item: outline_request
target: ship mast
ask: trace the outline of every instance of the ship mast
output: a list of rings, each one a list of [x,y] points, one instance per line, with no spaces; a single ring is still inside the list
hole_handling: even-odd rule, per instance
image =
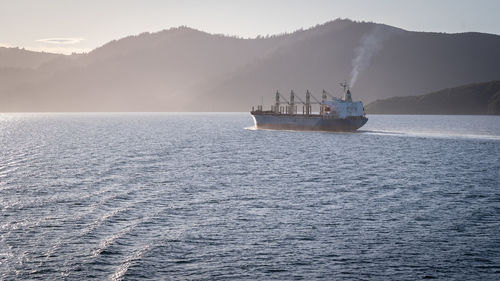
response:
[[[293,91],[294,90],[291,90],[290,97],[289,107],[288,114],[295,114],[295,104],[294,100],[295,94]]]
[[[276,93],[275,101],[275,105],[274,112],[276,113],[280,113],[280,94],[278,90]]]
[[[308,89],[306,92],[305,112],[307,116],[308,115],[311,113],[310,93]]]

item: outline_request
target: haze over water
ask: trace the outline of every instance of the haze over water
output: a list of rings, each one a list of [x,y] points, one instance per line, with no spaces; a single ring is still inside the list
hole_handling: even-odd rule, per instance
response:
[[[423,116],[371,115],[367,124],[356,133],[330,133],[251,130],[252,120],[248,113],[222,114],[161,114],[147,113],[125,114],[0,114],[0,279],[136,280],[141,279],[323,279],[408,280],[431,278],[458,280],[498,280],[500,273],[500,116]]]

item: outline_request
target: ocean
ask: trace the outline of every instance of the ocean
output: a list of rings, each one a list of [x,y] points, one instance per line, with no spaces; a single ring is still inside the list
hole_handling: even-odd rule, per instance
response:
[[[249,113],[40,113],[6,114],[0,116],[0,279],[87,280],[258,280],[262,279],[411,280],[434,278],[442,280],[500,280],[500,116],[444,116],[368,115],[369,122],[356,133],[338,133],[255,130]]]

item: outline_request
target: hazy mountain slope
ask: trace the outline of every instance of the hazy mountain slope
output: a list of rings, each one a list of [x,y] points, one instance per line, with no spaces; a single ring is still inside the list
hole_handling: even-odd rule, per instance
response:
[[[366,108],[367,113],[380,114],[471,114],[480,115],[493,114],[500,115],[500,80],[488,82],[471,84],[453,88],[449,88],[428,94],[418,96],[400,97],[395,97],[376,101],[367,105]]]
[[[49,61],[57,57],[62,57],[63,55],[48,53],[37,52],[16,48],[10,48],[0,47],[0,68],[36,68]]]
[[[500,78],[500,36],[480,33],[448,34],[410,32],[385,25],[369,23],[358,23],[347,20],[336,20],[325,24],[288,34],[256,39],[245,39],[210,34],[185,27],[175,28],[155,33],[145,33],[113,41],[84,55],[76,56],[60,56],[46,61],[33,71],[22,71],[18,69],[3,69],[0,73],[0,111],[245,111],[261,101],[262,96],[266,104],[271,102],[274,91],[279,90],[287,95],[292,88],[300,95],[308,88],[317,95],[324,88],[337,95],[341,93],[337,83],[345,79],[349,80],[355,58],[360,54],[371,54],[368,59],[361,57],[358,79],[352,88],[353,96],[366,102],[394,96],[406,96],[469,83],[493,80]]]
[[[375,56],[373,62],[360,79],[359,88],[362,92],[373,92],[377,94],[372,98],[384,98],[394,96],[402,96],[413,95],[428,92],[447,87],[457,86],[469,83],[489,81],[500,78],[500,70],[498,62],[500,61],[500,36],[496,35],[475,33],[451,34],[405,32],[392,37],[378,56]]]
[[[152,34],[143,34],[112,42],[84,56],[80,57],[45,81],[30,84],[23,88],[18,87],[16,91],[23,99],[33,101],[26,105],[32,110],[51,110],[62,107],[66,110],[99,110],[139,111],[184,110],[181,105],[195,97],[188,93],[190,88],[203,82],[207,83],[254,60],[258,56],[266,55],[279,46],[281,41],[286,41],[285,37],[276,37],[255,41],[209,34],[183,27]]]
[[[336,95],[341,96],[341,90],[337,83],[349,78],[349,74],[352,68],[351,63],[353,56],[353,50],[358,46],[359,38],[364,34],[370,31],[370,25],[364,24],[352,24],[352,22],[341,21],[330,23],[315,29],[308,31],[309,36],[293,42],[279,49],[270,56],[265,57],[254,63],[246,66],[231,74],[223,81],[201,97],[204,110],[230,110],[226,104],[230,104],[233,111],[243,111],[248,109],[250,105],[259,104],[263,95],[266,104],[270,104],[276,90],[278,90],[287,96],[292,89],[301,96],[308,89],[318,97],[320,91],[325,88]]]
[[[220,105],[211,103],[209,99],[218,101],[217,96],[235,104],[236,110],[246,110],[236,102],[245,97],[245,103],[253,104],[260,103],[261,96],[265,96],[269,104],[276,89],[288,93],[292,89],[302,94],[309,88],[317,97],[324,87],[340,96],[341,90],[336,83],[348,79],[352,68],[352,61],[356,54],[355,50],[359,47],[361,38],[366,34],[370,34],[375,27],[382,29],[387,36],[380,51],[375,53],[352,87],[354,98],[367,102],[377,99],[395,96],[406,96],[469,83],[488,81],[500,78],[500,36],[495,35],[474,33],[454,34],[422,33],[403,31],[386,26],[366,23],[351,23],[340,29],[325,32],[309,40],[291,45],[277,54],[249,67],[240,70],[207,94],[207,102],[212,110],[224,110]],[[327,25],[336,26],[335,22]]]

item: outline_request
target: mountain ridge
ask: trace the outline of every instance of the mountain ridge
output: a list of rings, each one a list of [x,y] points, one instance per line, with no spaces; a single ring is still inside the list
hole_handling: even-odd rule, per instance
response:
[[[282,34],[249,39],[233,36],[215,35],[187,27],[179,27],[152,33],[143,33],[108,42],[86,54],[67,56],[58,55],[36,67],[22,70],[4,67],[0,69],[0,111],[245,111],[264,97],[269,104],[276,89],[286,94],[292,89],[299,95],[308,89],[317,95],[324,88],[338,95],[340,91],[332,87],[350,76],[355,58],[364,38],[377,29],[387,36],[379,51],[375,52],[359,75],[359,79],[352,87],[354,98],[367,102],[398,95],[411,95],[469,83],[493,80],[500,77],[500,65],[493,63],[500,60],[500,36],[481,33],[464,33],[456,34],[425,32],[414,32],[382,24],[337,19],[308,29]]]
[[[500,115],[500,79],[482,83],[474,83],[452,88],[448,88],[422,95],[403,97],[394,97],[375,101],[365,106],[367,114],[411,114],[450,115]]]

